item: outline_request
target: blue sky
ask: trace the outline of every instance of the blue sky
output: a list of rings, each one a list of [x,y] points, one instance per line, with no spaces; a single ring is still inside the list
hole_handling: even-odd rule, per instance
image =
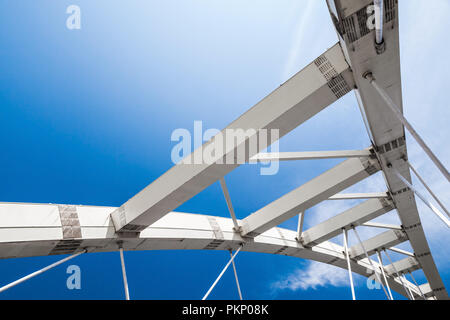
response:
[[[12,1],[0,0],[0,140],[3,150],[0,160],[0,201],[119,206],[171,167],[171,132],[178,128],[192,129],[195,120],[202,120],[205,128],[223,128],[299,70],[338,41],[324,1],[308,0],[183,0],[128,0]],[[446,144],[450,139],[448,99],[448,83],[444,77],[450,66],[447,58],[450,5],[446,0],[422,1],[400,1],[400,30],[404,103],[406,115],[446,166],[450,168],[450,151]],[[241,252],[236,261],[245,299],[351,299],[345,271],[287,257]],[[201,299],[229,257],[228,252],[180,251],[125,252],[131,297],[135,299]],[[85,255],[1,294],[2,299],[123,299],[119,253]],[[356,149],[368,147],[369,142],[354,95],[351,93],[282,139],[280,151]],[[337,164],[339,160],[283,163],[277,176],[260,176],[258,166],[242,166],[226,177],[237,218],[242,218]],[[436,262],[447,288],[450,282],[449,232],[427,209],[418,201],[424,227]],[[177,211],[229,216],[219,184],[215,184],[181,207]],[[449,186],[409,136],[409,157],[449,208]],[[0,260],[0,284],[5,284],[54,261],[59,257]],[[356,202],[326,202],[308,212],[305,223],[308,227],[340,212]],[[213,299],[238,299],[232,272],[228,271],[211,295]],[[82,290],[66,289],[66,266],[78,264],[82,272]],[[81,7],[81,30],[67,30],[65,9],[73,3]],[[367,289],[363,278],[356,277],[358,299],[384,299],[383,291]],[[381,175],[350,188],[354,191],[386,191]],[[394,211],[379,221],[398,221]],[[282,225],[295,230],[297,222],[294,218]],[[374,235],[373,230],[363,230],[364,239]],[[423,275],[417,271],[416,278],[423,283]]]

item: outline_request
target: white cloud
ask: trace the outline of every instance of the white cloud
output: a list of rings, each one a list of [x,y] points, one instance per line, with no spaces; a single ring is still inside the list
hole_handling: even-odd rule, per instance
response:
[[[310,31],[313,17],[312,13],[315,5],[317,1],[313,0],[307,0],[305,5],[305,2],[299,2],[295,9],[297,11],[302,13],[297,17],[298,23],[295,28],[296,32],[294,34],[293,42],[285,68],[283,75],[283,79],[288,79],[292,74],[299,70],[294,70],[296,65],[296,61],[298,58],[300,53],[301,47],[304,43],[304,39],[306,35],[306,33]]]
[[[349,284],[348,274],[346,270],[330,265],[313,261],[304,269],[298,269],[284,278],[272,284],[272,288],[279,290],[288,289],[294,291],[299,290],[316,289],[320,287],[333,286],[337,287],[348,286]]]

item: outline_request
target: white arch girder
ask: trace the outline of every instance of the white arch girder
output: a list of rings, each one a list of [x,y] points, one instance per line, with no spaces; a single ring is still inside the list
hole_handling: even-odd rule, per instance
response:
[[[254,238],[243,238],[233,230],[234,225],[231,219],[197,214],[171,212],[137,235],[132,237],[127,233],[118,236],[109,214],[117,208],[113,207],[73,206],[46,204],[0,203],[0,259],[61,254],[72,254],[86,249],[88,253],[119,251],[119,241],[125,250],[235,250],[243,243],[243,251],[284,255],[326,263],[345,269],[347,265],[342,246],[327,241],[309,248],[304,247],[296,241],[297,232],[280,228],[273,228]],[[351,260],[352,271],[367,277],[372,274],[370,265],[366,259]],[[392,289],[402,295],[407,296],[399,280],[391,276],[388,281]],[[79,230],[82,237],[74,238],[69,236]],[[417,288],[412,290],[419,298],[420,292]],[[69,210],[71,218],[64,216]],[[410,282],[411,288],[416,287]]]

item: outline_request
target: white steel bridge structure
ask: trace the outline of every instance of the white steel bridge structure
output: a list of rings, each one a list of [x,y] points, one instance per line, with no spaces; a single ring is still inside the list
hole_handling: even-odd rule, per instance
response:
[[[448,294],[434,261],[419,216],[415,197],[416,193],[449,227],[448,212],[430,189],[431,196],[437,200],[444,214],[415,189],[412,184],[405,132],[406,127],[449,181],[448,172],[403,116],[399,45],[398,0],[328,0],[328,7],[340,41],[224,129],[255,129],[255,134],[265,129],[278,129],[282,137],[351,91],[355,92],[372,144],[365,150],[317,152],[261,153],[262,149],[250,154],[251,160],[292,161],[311,159],[344,158],[343,162],[241,220],[236,219],[224,178],[240,164],[178,164],[118,208],[70,205],[18,203],[0,203],[0,259],[70,254],[63,262],[83,253],[120,251],[127,300],[129,296],[122,250],[227,250],[235,252],[227,267],[239,251],[260,252],[290,256],[317,261],[348,270],[354,299],[352,272],[366,277],[375,276],[382,285],[388,299],[392,299],[391,290],[411,299],[448,299]],[[231,218],[173,212],[181,205],[218,180],[220,181],[230,212]],[[307,230],[303,230],[304,211],[328,199],[365,199],[365,201]],[[384,174],[387,192],[366,194],[341,194],[342,191],[380,171]],[[347,232],[354,232],[359,240],[357,228],[363,226],[386,229],[383,233],[347,248]],[[370,222],[374,219],[395,209],[402,225],[389,225]],[[293,231],[277,227],[282,222],[299,215],[298,231]],[[419,284],[413,279],[408,281],[405,276],[418,269],[423,271],[428,282]],[[49,269],[45,268],[0,289],[0,293],[17,284]],[[394,251],[404,255],[404,259],[392,262],[387,251]],[[217,159],[223,159],[237,149],[240,145],[224,149]],[[398,249],[394,246],[409,241],[413,252]],[[342,234],[344,246],[328,241]],[[372,13],[375,27],[371,30],[368,23]],[[222,274],[203,298],[208,296]],[[216,143],[213,137],[206,145]]]

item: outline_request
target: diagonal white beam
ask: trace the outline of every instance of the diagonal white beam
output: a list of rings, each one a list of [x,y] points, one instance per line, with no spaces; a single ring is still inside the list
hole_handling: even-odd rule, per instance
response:
[[[450,229],[450,219],[447,217],[437,208],[422,195],[410,182],[395,169],[391,168],[392,172],[409,188],[424,202],[424,204],[428,206],[438,218],[440,218]]]
[[[351,226],[357,226],[367,221],[374,219],[379,216],[390,211],[395,207],[392,201],[384,199],[371,199],[349,209],[344,212],[325,221],[303,232],[302,238],[303,238],[303,246],[312,246],[328,240],[342,233],[342,229],[350,229]]]
[[[403,231],[393,230],[389,230],[374,237],[364,241],[363,245],[367,252],[369,256],[373,255],[377,251],[399,244],[406,241],[407,237]],[[350,256],[354,259],[362,259],[365,254],[363,250],[360,245],[355,245],[350,248]]]
[[[416,257],[415,254],[405,250],[394,247],[390,247],[389,250],[411,257],[415,258]]]
[[[271,134],[270,144],[282,137],[321,111],[354,88],[354,81],[352,72],[344,57],[340,45],[336,44],[322,55],[233,122],[219,134],[214,137],[200,148],[196,149],[188,158],[196,160],[203,159],[203,150],[214,150],[214,158],[207,163],[202,161],[198,164],[187,164],[183,161],[172,168],[112,213],[112,218],[117,232],[139,232],[155,222],[239,166],[241,163],[225,161],[235,156],[237,152],[263,134],[265,130],[279,130],[277,136]],[[245,133],[245,137],[237,143],[225,143],[222,138],[231,130],[239,130]],[[251,157],[267,148],[267,143],[256,143],[255,147],[247,151],[243,164]]]
[[[330,159],[347,158],[355,158],[368,157],[372,155],[371,150],[344,150],[340,151],[320,151],[298,152],[291,152],[269,153],[260,153],[251,158],[250,161],[285,161],[308,160]]]
[[[400,273],[412,272],[416,270],[421,269],[420,268],[419,264],[415,258],[410,257],[394,262],[393,263],[394,266],[390,265],[385,266],[385,269],[388,275],[395,275],[397,270]]]
[[[242,235],[253,236],[264,232],[295,216],[299,212],[303,212],[309,208],[327,199],[331,196],[366,178],[380,169],[377,159],[357,158],[346,160],[338,165],[282,197],[250,215],[241,221]]]
[[[383,192],[379,193],[357,193],[341,194],[337,194],[332,196],[327,200],[346,200],[367,199],[372,199],[389,198],[389,194],[386,192]]]
[[[220,183],[229,211],[231,217],[236,231],[239,231],[240,228],[237,221],[235,213],[228,190],[226,183],[225,178],[221,178],[220,181]]]
[[[396,225],[387,224],[371,222],[367,222],[362,224],[362,226],[368,227],[379,228],[397,230],[403,230],[402,226]]]

